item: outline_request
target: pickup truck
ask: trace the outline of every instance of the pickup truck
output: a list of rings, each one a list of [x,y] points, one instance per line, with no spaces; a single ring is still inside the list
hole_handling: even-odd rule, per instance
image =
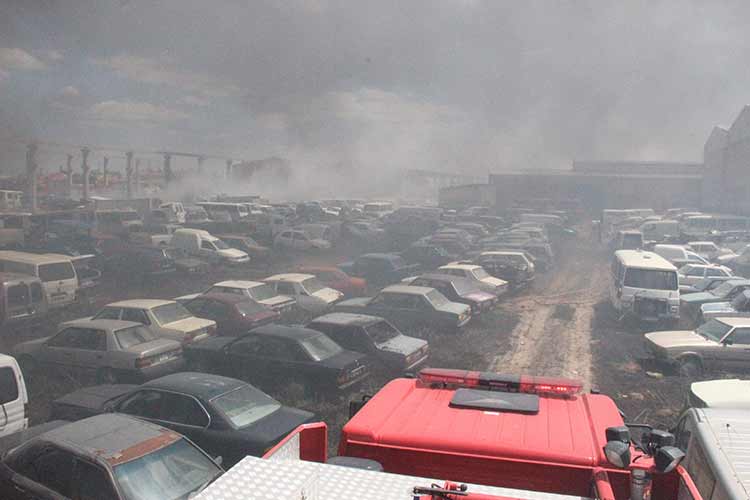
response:
[[[418,274],[420,268],[420,264],[407,264],[401,255],[390,253],[371,253],[361,255],[351,262],[340,263],[338,267],[349,275],[366,279],[368,283],[381,286],[397,283],[403,279]]]

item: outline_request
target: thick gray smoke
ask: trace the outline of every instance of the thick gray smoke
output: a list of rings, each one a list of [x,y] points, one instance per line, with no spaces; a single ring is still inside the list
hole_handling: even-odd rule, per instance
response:
[[[464,0],[372,1],[301,0],[244,2],[113,0],[5,0],[0,7],[0,47],[14,52],[0,52],[0,130],[69,143],[108,144],[144,150],[183,150],[251,159],[275,155],[290,159],[299,168],[300,186],[360,190],[393,186],[408,167],[479,174],[506,169],[565,168],[574,158],[699,160],[704,140],[715,123],[728,123],[748,100],[747,69],[749,6],[748,2],[652,1],[525,2]]]

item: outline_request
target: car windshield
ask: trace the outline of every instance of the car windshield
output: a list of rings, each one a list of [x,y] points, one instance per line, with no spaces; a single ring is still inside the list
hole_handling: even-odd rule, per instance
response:
[[[747,292],[743,293],[741,293],[736,296],[732,299],[731,304],[734,309],[738,311],[742,309],[748,299],[746,295]]]
[[[155,307],[151,310],[159,323],[163,325],[174,322],[193,317],[192,315],[185,307],[178,303],[170,303]]]
[[[38,270],[39,278],[42,282],[44,282],[67,280],[75,278],[75,273],[74,268],[71,262],[57,262],[59,263],[44,264],[40,265]]]
[[[229,392],[214,399],[211,402],[219,411],[223,413],[235,428],[244,428],[271,414],[281,408],[281,404],[263,392],[250,385],[245,385]]]
[[[451,282],[459,296],[463,296],[472,293],[480,290],[469,281],[465,279],[458,279]]]
[[[267,284],[256,286],[249,289],[250,296],[257,301],[267,300],[272,298],[277,295],[275,289],[271,285]]]
[[[375,344],[382,344],[400,335],[400,332],[387,321],[380,321],[365,327],[365,331]]]
[[[652,269],[642,269],[628,268],[625,275],[624,285],[628,287],[657,290],[677,290],[678,286],[677,273],[673,271],[664,271]]]
[[[120,330],[115,332],[115,338],[121,349],[128,349],[134,346],[155,340],[156,340],[156,336],[148,329],[142,326],[136,326]]]
[[[441,293],[437,290],[432,290],[426,294],[427,299],[436,307],[439,307],[449,303],[450,301]]]
[[[714,319],[712,319],[700,326],[696,331],[700,335],[705,338],[718,342],[732,329],[729,325]]]
[[[328,337],[323,334],[307,338],[301,341],[302,346],[308,353],[313,360],[320,361],[327,359],[343,351],[341,347]]]
[[[693,269],[693,266],[689,264],[685,264],[677,270],[679,274],[684,276],[688,275],[689,271]]]
[[[316,278],[311,278],[305,279],[302,283],[303,288],[310,294],[313,294],[325,288],[323,284]]]
[[[213,241],[213,243],[217,249],[221,250],[225,250],[230,248],[225,242],[219,239]]]
[[[267,307],[253,300],[247,300],[236,304],[237,310],[244,316],[251,316],[267,310]]]
[[[723,298],[729,295],[731,291],[735,288],[735,284],[730,282],[726,282],[711,291],[712,294],[719,298]]]
[[[482,280],[490,277],[490,275],[483,269],[485,268],[478,268],[471,271],[474,277],[478,280]]]
[[[113,467],[115,479],[125,500],[185,500],[192,494],[197,492],[221,475],[223,471],[203,453],[185,439],[180,439],[174,443],[135,459]]]

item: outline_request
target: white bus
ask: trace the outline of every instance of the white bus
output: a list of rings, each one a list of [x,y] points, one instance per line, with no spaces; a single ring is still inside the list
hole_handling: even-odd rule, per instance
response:
[[[75,301],[79,285],[78,279],[72,258],[65,255],[48,253],[44,254],[38,254],[15,251],[0,251],[0,271],[24,274],[37,277],[41,280],[45,297],[50,308],[67,305]]]
[[[611,270],[612,274],[612,284],[610,290],[610,297],[612,305],[622,318],[633,317],[642,321],[658,322],[657,321],[675,322],[679,319],[680,309],[680,301],[677,270],[674,265],[655,253],[636,250],[620,250],[614,253]]]

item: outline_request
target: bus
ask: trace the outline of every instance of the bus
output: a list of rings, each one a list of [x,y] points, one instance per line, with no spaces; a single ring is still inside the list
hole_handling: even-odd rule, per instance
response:
[[[10,273],[17,273],[36,277],[41,280],[45,298],[49,307],[60,307],[73,303],[76,299],[79,286],[78,277],[71,257],[65,255],[52,253],[38,254],[16,251],[0,251],[0,271]]]
[[[610,299],[613,306],[620,315],[620,319],[631,317],[641,321],[674,323],[679,320],[680,310],[680,300],[677,270],[673,264],[655,253],[637,250],[619,250],[614,253],[611,268],[612,279],[610,290]]]

